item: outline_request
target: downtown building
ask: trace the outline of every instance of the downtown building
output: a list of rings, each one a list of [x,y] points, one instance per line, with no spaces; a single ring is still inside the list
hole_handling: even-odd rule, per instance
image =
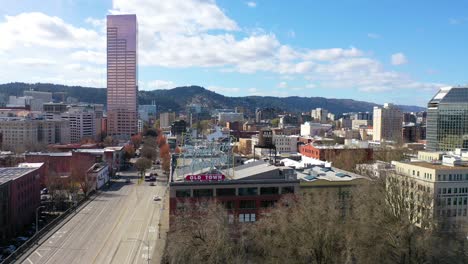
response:
[[[442,87],[439,91],[428,103],[428,108],[426,130],[427,150],[436,151],[452,151],[458,148],[468,148],[468,88],[454,87]]]
[[[66,144],[70,143],[70,124],[68,120],[52,120],[36,119],[13,117],[15,118],[6,118],[0,119],[0,146],[2,150],[13,150],[19,152],[21,152],[39,147],[40,149],[43,145],[56,144]]]
[[[392,104],[385,103],[383,107],[374,107],[373,116],[373,141],[392,141],[397,142],[401,141],[402,137],[402,129],[403,113],[396,107]]]
[[[138,120],[137,102],[138,96],[138,71],[137,67],[138,63],[137,48],[137,22],[136,15],[109,15],[107,18],[107,129],[108,135],[120,137],[124,138],[128,138],[137,132]]]

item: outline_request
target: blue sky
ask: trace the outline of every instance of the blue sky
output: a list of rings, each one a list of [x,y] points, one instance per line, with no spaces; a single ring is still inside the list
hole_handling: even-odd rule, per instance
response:
[[[256,95],[291,96],[320,96],[332,98],[349,98],[380,103],[389,102],[424,106],[440,86],[468,84],[464,61],[468,61],[467,43],[468,37],[468,1],[410,1],[290,1],[270,0],[248,1],[226,0],[157,0],[22,0],[14,1],[0,0],[0,63],[6,67],[0,67],[0,81],[48,82],[97,87],[105,87],[105,18],[107,14],[136,13],[139,21],[139,68],[140,90],[165,89],[183,85],[200,85],[225,95],[233,96]]]

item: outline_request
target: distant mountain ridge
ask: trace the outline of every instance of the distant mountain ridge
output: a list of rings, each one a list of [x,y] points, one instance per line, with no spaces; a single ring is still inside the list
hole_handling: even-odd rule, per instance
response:
[[[348,112],[372,111],[374,106],[379,106],[379,104],[351,99],[338,99],[318,97],[301,97],[297,96],[283,97],[261,96],[228,97],[211,91],[199,86],[185,86],[166,90],[140,91],[138,97],[139,104],[150,104],[154,101],[157,106],[159,111],[180,111],[185,109],[185,106],[191,103],[198,103],[213,108],[225,108],[244,107],[252,111],[256,108],[271,107],[288,112],[307,112],[314,108],[320,107],[326,109],[335,114],[340,114]],[[7,100],[9,95],[22,96],[24,90],[46,91],[55,93],[62,92],[83,102],[106,104],[106,89],[76,86],[68,86],[55,84],[39,83],[34,84],[20,83],[8,83],[6,84],[0,84],[0,102]],[[416,106],[399,105],[401,110],[407,112],[414,112],[426,110],[422,107]],[[54,99],[60,100],[58,94],[54,94]]]

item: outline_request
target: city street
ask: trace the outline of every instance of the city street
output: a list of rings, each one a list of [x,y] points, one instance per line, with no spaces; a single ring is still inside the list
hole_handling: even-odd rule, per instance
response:
[[[158,235],[158,224],[163,208],[162,201],[154,201],[153,197],[157,195],[163,198],[167,185],[162,181],[155,182],[155,186],[150,186],[148,182],[143,181],[139,183],[135,172],[125,173],[120,172],[122,177],[112,184],[110,188],[104,191],[92,201],[79,211],[67,223],[45,240],[40,242],[39,248],[29,254],[22,263],[30,264],[45,263],[145,263],[149,262],[157,245]],[[126,182],[127,178],[132,180]]]

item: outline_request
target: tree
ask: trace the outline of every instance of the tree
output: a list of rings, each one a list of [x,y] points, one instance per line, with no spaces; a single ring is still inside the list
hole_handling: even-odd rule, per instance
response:
[[[260,263],[345,263],[348,258],[349,254],[348,250],[350,242],[347,234],[349,230],[348,226],[344,224],[344,220],[336,197],[336,193],[332,192],[323,192],[319,195],[304,194],[295,202],[292,200],[287,200],[282,203],[277,204],[276,208],[272,209],[255,224],[251,231],[252,233],[249,239],[255,242],[252,249],[254,255],[261,259]]]
[[[140,156],[143,157],[144,157],[152,161],[156,159],[157,155],[157,151],[156,151],[155,147],[151,146],[149,146],[145,144],[141,150],[140,151]]]
[[[278,127],[280,119],[279,121],[279,118],[275,118],[271,120],[271,126],[274,127]]]
[[[144,157],[141,157],[136,161],[135,166],[140,173],[141,176],[143,177],[145,173],[146,170],[151,168],[152,164],[152,161]]]
[[[130,144],[126,144],[123,149],[124,153],[124,157],[127,161],[134,157],[135,155],[135,150],[134,146]]]
[[[242,232],[233,232],[232,226],[229,223],[229,217],[225,210],[218,204],[206,201],[192,206],[188,205],[182,213],[176,215],[171,221],[171,230],[168,234],[168,242],[164,257],[166,263],[176,264],[177,263],[205,263],[209,264],[214,263],[247,263],[244,245],[246,241],[242,236]]]
[[[103,145],[107,147],[112,146],[116,145],[115,144],[115,141],[112,136],[106,136],[103,141]]]
[[[140,134],[136,134],[131,137],[131,141],[133,145],[135,148],[139,148],[139,147],[142,142],[142,136]]]
[[[166,143],[167,144],[163,144],[160,148],[160,155],[162,162],[161,167],[162,165],[162,169],[166,172],[169,172],[170,170],[170,162],[171,158],[169,145]]]

